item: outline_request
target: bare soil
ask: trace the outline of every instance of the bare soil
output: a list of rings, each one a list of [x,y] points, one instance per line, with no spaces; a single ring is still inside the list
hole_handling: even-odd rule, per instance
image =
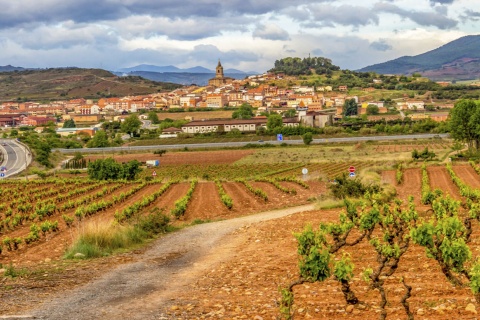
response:
[[[217,150],[215,151],[200,151],[178,152],[167,152],[161,157],[152,153],[126,154],[89,155],[85,157],[88,160],[92,161],[109,157],[113,157],[116,161],[123,162],[127,162],[133,160],[137,160],[141,162],[145,162],[148,160],[159,160],[161,165],[179,164],[230,164],[250,154],[254,153],[254,150],[234,150],[234,153],[230,150]]]
[[[45,241],[35,260],[25,252],[12,260],[17,270],[34,265],[36,271],[17,278],[0,278],[0,315],[20,314],[45,319],[275,319],[278,315],[279,288],[287,285],[298,277],[298,262],[294,232],[300,232],[308,223],[316,228],[320,222],[337,221],[341,209],[315,210],[311,204],[261,213],[262,211],[307,203],[307,199],[325,192],[325,183],[310,181],[310,189],[302,191],[300,186],[290,183],[281,183],[297,189],[298,195],[285,194],[266,183],[253,183],[269,194],[269,201],[264,201],[254,196],[239,182],[223,182],[224,190],[233,197],[234,209],[225,211],[212,182],[199,183],[193,195],[192,202],[183,218],[187,223],[197,219],[221,219],[221,221],[198,225],[164,236],[140,250],[89,261],[66,261],[59,258],[71,232],[64,232],[63,236]],[[467,304],[475,303],[469,288],[456,288],[447,282],[435,261],[426,258],[424,249],[412,245],[404,256],[394,276],[386,281],[389,319],[406,319],[400,300],[405,291],[399,280],[402,276],[413,287],[412,296],[409,300],[411,308],[418,319],[476,319],[476,314],[465,310]],[[357,246],[345,249],[355,264],[353,287],[361,301],[368,303],[365,310],[354,309],[348,312],[338,283],[331,279],[322,283],[301,285],[295,291],[296,319],[378,319],[379,294],[360,278],[363,269],[376,266],[375,254],[370,244],[365,241]],[[403,200],[410,194],[420,197],[421,169],[406,169],[404,175],[404,183],[396,186],[399,197]],[[459,199],[458,189],[453,184],[444,167],[430,167],[429,172],[432,188],[438,187]],[[167,208],[189,188],[186,184],[173,186],[156,201],[155,206]],[[456,173],[470,185],[477,186],[478,179],[468,168],[455,166]],[[480,227],[475,223],[471,246],[474,257],[479,255]],[[160,185],[155,185],[144,193],[152,192]],[[392,172],[383,176],[391,180]]]

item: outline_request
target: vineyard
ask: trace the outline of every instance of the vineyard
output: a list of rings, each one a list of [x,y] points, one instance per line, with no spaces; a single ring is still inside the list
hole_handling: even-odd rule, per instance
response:
[[[351,319],[427,319],[474,319],[478,308],[480,274],[477,259],[480,255],[480,227],[477,189],[480,184],[477,164],[452,165],[448,164],[404,169],[402,183],[395,183],[400,200],[392,204],[360,207],[351,204],[345,208],[339,219],[339,210],[327,210],[306,212],[295,217],[271,221],[241,232],[244,240],[236,252],[243,252],[205,275],[195,286],[196,301],[209,300],[193,310],[185,311],[192,300],[188,295],[182,295],[175,303],[189,317],[194,318],[210,312],[218,312],[219,305],[223,306],[222,313],[226,318],[234,318],[246,313],[250,319],[260,313],[264,319],[278,316],[282,308],[285,319],[289,311],[298,319],[338,319],[347,317]],[[423,192],[434,194],[430,204],[421,205],[417,200],[409,204],[409,194],[412,190],[415,197],[421,199]],[[290,294],[285,290],[279,307],[270,302],[279,300],[278,285],[287,289],[289,284],[293,284]],[[309,251],[316,241],[327,250]],[[395,179],[395,170],[385,175]],[[437,191],[447,185],[449,192]],[[301,258],[299,268],[297,250]],[[256,308],[252,308],[251,301],[255,301]],[[291,235],[292,231],[296,232],[296,239]],[[172,316],[180,313],[170,312]]]
[[[215,165],[200,167],[186,165],[179,168],[166,167],[159,171],[158,179],[143,179],[136,182],[119,181],[103,182],[92,181],[84,178],[70,179],[53,179],[26,181],[7,181],[0,184],[0,191],[3,201],[0,207],[0,263],[5,265],[20,256],[32,262],[43,259],[48,255],[52,255],[52,248],[55,248],[53,258],[59,258],[71,242],[71,233],[76,231],[87,221],[127,223],[158,209],[178,223],[185,223],[196,220],[222,219],[280,207],[306,203],[308,199],[316,196],[324,191],[324,184],[317,182],[306,183],[298,178],[292,177],[282,179],[262,178],[265,173],[276,173],[292,169],[292,165],[269,168],[263,165],[238,167]],[[216,181],[208,181],[209,176]]]
[[[395,186],[398,200],[391,203],[379,203],[373,195],[367,195],[362,203],[350,203],[343,209],[316,210],[258,224],[235,231],[236,244],[219,264],[207,270],[185,289],[175,293],[174,307],[167,309],[167,318],[197,318],[220,315],[224,318],[277,318],[281,313],[286,320],[294,314],[295,319],[383,319],[387,318],[474,319],[480,297],[480,267],[478,263],[480,238],[480,165],[473,163],[424,165],[401,163],[381,172],[382,182]],[[179,226],[206,221],[222,220],[259,212],[303,204],[325,193],[333,178],[348,171],[352,165],[357,176],[368,175],[370,170],[377,172],[386,167],[384,162],[355,160],[317,161],[313,152],[310,161],[298,161],[297,155],[284,162],[266,163],[257,155],[245,151],[241,162],[233,152],[228,161],[213,157],[201,162],[202,152],[184,154],[199,156],[189,161],[175,163],[171,158],[157,167],[145,169],[139,180],[133,182],[121,181],[99,182],[67,175],[63,178],[25,181],[1,181],[0,192],[3,200],[0,206],[0,264],[35,265],[49,259],[59,261],[72,242],[73,236],[89,222],[127,224],[159,210],[169,217],[172,224]],[[431,144],[427,148],[435,150],[449,147]]]

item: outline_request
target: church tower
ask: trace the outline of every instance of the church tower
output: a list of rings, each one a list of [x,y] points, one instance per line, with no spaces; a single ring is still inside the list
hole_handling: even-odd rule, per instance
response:
[[[222,66],[219,58],[218,64],[216,68],[216,78],[224,78],[223,66]]]

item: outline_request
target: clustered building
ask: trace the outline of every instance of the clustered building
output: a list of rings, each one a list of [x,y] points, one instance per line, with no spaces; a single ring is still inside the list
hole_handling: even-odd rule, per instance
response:
[[[214,77],[208,81],[208,85],[203,87],[195,86],[182,87],[173,91],[142,96],[134,96],[102,98],[97,101],[82,99],[74,99],[66,101],[58,101],[47,104],[32,102],[5,102],[0,105],[0,125],[31,125],[38,126],[53,120],[57,116],[61,116],[65,119],[71,118],[78,122],[97,122],[103,117],[119,115],[137,112],[141,110],[155,110],[207,108],[237,107],[245,103],[252,105],[260,113],[266,111],[282,113],[291,109],[303,112],[299,115],[311,117],[302,121],[321,126],[325,123],[325,119],[319,120],[326,110],[340,116],[344,104],[347,99],[355,99],[359,105],[359,114],[366,114],[367,106],[372,104],[377,106],[380,113],[388,112],[381,101],[369,101],[364,98],[355,96],[349,96],[347,86],[340,86],[336,88],[329,86],[318,87],[304,86],[293,86],[285,88],[267,84],[271,80],[294,80],[282,74],[266,74],[251,76],[238,80],[225,76],[219,59]],[[399,109],[421,110],[426,105],[421,101],[415,101],[407,99],[397,103]],[[192,128],[185,128],[184,131],[188,131]]]

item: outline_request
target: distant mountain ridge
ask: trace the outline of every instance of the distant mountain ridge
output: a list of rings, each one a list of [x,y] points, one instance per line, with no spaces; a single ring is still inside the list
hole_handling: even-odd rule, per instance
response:
[[[365,67],[359,70],[361,72],[376,72],[382,74],[402,74],[406,75],[414,73],[418,73],[433,80],[470,80],[480,78],[480,35],[469,35],[450,42],[438,48],[416,56],[405,56],[389,61]]]
[[[0,66],[0,72],[4,72],[21,71],[26,70],[25,68],[21,67],[16,67],[9,65],[5,65],[7,66]]]
[[[198,66],[190,68],[180,68],[171,65],[167,66],[160,66],[144,64],[143,64],[127,68],[123,68],[116,70],[117,74],[119,72],[129,73],[136,72],[146,72],[169,73],[215,73],[215,71],[206,68],[201,66]],[[225,69],[223,72],[233,74],[246,74],[247,72],[235,69]]]
[[[139,71],[131,71],[133,72],[125,73],[117,72],[114,74],[120,75],[137,76],[154,81],[174,83],[184,85],[188,85],[195,84],[200,86],[204,86],[208,84],[208,80],[214,77],[214,73],[199,73],[177,72],[161,72]],[[236,79],[243,79],[251,74],[243,73],[226,73],[223,75]]]

